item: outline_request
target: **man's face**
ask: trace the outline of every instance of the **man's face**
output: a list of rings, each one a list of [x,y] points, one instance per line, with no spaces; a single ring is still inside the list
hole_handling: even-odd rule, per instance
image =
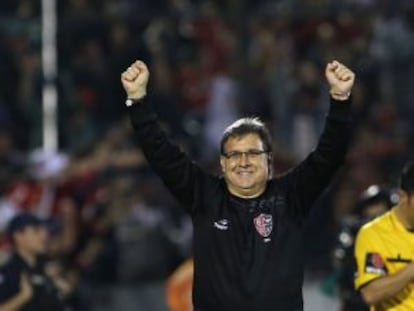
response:
[[[14,237],[17,248],[21,249],[34,255],[38,255],[42,254],[46,252],[48,235],[47,230],[44,226],[28,226],[15,233]]]
[[[257,134],[253,133],[238,137],[230,137],[226,142],[224,146],[224,155],[221,156],[220,161],[221,166],[229,191],[236,196],[245,198],[258,196],[265,190],[269,172],[268,161],[268,153],[265,153],[263,143]]]
[[[399,193],[399,201],[398,205],[402,207],[407,211],[406,215],[410,218],[406,220],[413,225],[414,225],[414,194],[406,192],[407,191],[400,190]]]

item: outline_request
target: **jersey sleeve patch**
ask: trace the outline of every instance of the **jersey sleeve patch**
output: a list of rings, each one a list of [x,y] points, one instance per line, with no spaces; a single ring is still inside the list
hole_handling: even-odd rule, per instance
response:
[[[366,255],[364,272],[366,273],[370,273],[380,275],[384,275],[388,274],[388,270],[387,269],[384,261],[379,253],[367,253]]]

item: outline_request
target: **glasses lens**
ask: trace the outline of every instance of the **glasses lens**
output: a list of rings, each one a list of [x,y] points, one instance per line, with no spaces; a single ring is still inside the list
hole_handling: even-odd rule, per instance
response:
[[[260,155],[267,152],[266,151],[262,150],[260,150],[252,149],[245,152],[239,151],[232,151],[224,154],[225,157],[229,159],[236,160],[237,160],[241,159],[243,155],[246,155],[246,157],[251,158],[256,158]]]

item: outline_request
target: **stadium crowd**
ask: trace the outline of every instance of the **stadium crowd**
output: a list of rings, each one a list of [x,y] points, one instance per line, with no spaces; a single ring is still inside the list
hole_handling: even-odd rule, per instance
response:
[[[278,1],[256,0],[233,1],[227,0],[58,0],[58,51],[59,73],[56,83],[59,91],[59,153],[41,150],[42,117],[41,96],[42,75],[41,58],[41,1],[23,0],[1,0],[0,9],[0,261],[6,256],[11,247],[6,232],[8,221],[20,211],[31,211],[46,220],[51,234],[48,254],[57,264],[59,273],[75,285],[69,300],[75,310],[94,309],[92,297],[99,297],[105,306],[109,291],[118,291],[116,305],[133,303],[135,288],[147,283],[165,280],[181,261],[191,255],[191,223],[147,166],[142,154],[134,143],[124,104],[125,96],[119,81],[120,73],[136,58],[145,60],[151,69],[149,97],[171,135],[206,167],[218,168],[216,148],[226,125],[241,115],[259,115],[272,129],[275,173],[297,164],[315,144],[329,100],[321,73],[327,61],[338,58],[355,71],[358,78],[353,94],[355,124],[352,143],[346,164],[328,193],[321,198],[309,221],[309,237],[319,243],[308,243],[307,262],[312,274],[323,275],[332,270],[332,253],[342,219],[352,213],[360,193],[372,184],[395,185],[400,169],[413,153],[414,113],[414,6],[411,1],[361,0],[282,0]]]

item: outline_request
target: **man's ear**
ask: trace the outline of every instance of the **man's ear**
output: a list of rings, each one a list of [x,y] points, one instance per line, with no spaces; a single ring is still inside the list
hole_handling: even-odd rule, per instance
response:
[[[408,195],[405,190],[400,190],[398,191],[399,197],[399,205],[401,206],[405,206],[407,205]]]
[[[21,230],[18,230],[13,233],[11,238],[14,243],[16,243],[16,242],[21,240],[22,232]]]
[[[225,158],[222,156],[220,156],[220,164],[222,173],[225,173]]]
[[[267,156],[268,170],[268,178],[271,178],[273,175],[273,156],[271,152],[269,152]]]

